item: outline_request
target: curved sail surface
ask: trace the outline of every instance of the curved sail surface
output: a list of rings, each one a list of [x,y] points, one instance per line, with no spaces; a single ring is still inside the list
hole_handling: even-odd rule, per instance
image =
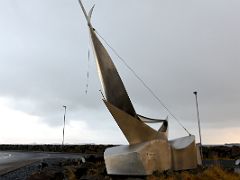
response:
[[[126,91],[123,83],[110,56],[105,48],[98,38],[91,24],[91,16],[93,11],[94,5],[90,10],[89,14],[87,14],[85,9],[81,1],[82,0],[79,0],[80,5],[82,9],[88,24],[91,38],[92,45],[93,47],[99,75],[101,83],[105,93],[107,101],[108,101],[115,106],[132,116],[138,118],[130,99]]]
[[[108,101],[115,106],[132,116],[138,118],[130,99],[126,91],[123,83],[110,56],[105,48],[98,38],[91,24],[91,16],[93,11],[94,5],[90,10],[89,14],[87,14],[85,9],[81,1],[82,0],[79,0],[80,5],[82,9],[86,19],[88,23],[91,39],[92,44],[94,51],[96,61],[99,75],[102,86],[104,90],[107,101]]]
[[[115,106],[129,114],[135,117],[137,117],[136,113],[129,97],[126,91],[123,83],[117,71],[115,66],[112,61],[111,58],[106,50],[96,35],[93,28],[89,27],[91,38],[97,64],[98,71],[101,81],[106,97],[107,101],[108,101]]]

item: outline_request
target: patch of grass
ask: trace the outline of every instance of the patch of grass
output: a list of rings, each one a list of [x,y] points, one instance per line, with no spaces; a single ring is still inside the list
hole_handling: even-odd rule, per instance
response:
[[[212,167],[207,169],[201,174],[198,176],[202,179],[209,179],[216,180],[214,179],[230,180],[240,180],[240,175],[232,172],[229,172],[223,169],[218,166],[214,166]]]
[[[170,174],[162,174],[152,175],[148,177],[147,176],[147,180],[240,180],[240,175],[233,172],[228,172],[230,171],[225,170],[218,166],[214,166],[212,167],[211,167],[202,171],[196,172],[198,173],[194,173],[190,171],[175,172]]]

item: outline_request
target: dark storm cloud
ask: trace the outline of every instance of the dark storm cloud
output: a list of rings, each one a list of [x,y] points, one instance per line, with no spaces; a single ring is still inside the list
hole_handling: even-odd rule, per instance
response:
[[[175,114],[187,124],[195,120],[195,111],[193,91],[199,89],[199,100],[203,126],[220,127],[239,126],[239,120],[240,114],[237,108],[240,104],[239,68],[240,64],[239,58],[240,38],[239,33],[240,29],[239,12],[240,3],[236,1],[203,1],[199,2],[187,1],[122,1],[109,1],[83,1],[89,10],[91,4],[96,3],[92,21],[97,30],[106,38],[127,62]],[[92,123],[100,124],[110,117],[106,109],[101,102],[101,97],[98,91],[100,87],[93,58],[91,56],[90,69],[89,91],[87,96],[85,93],[87,64],[87,53],[89,45],[87,26],[77,0],[65,1],[15,1],[0,2],[0,63],[0,96],[11,98],[15,108],[41,117],[47,124],[58,124],[59,115],[63,104],[68,105],[73,118],[82,117]],[[122,63],[117,60],[116,56],[112,53],[113,59],[117,66],[132,100],[141,114],[157,117],[166,117],[167,115],[159,104],[144,88]],[[96,121],[93,114],[102,114]]]

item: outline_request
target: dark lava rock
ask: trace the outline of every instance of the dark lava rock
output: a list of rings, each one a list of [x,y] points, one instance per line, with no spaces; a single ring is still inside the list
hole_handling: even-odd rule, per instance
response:
[[[45,170],[39,173],[36,173],[30,176],[27,180],[62,180],[64,179],[64,175],[63,172],[59,171],[51,170]]]
[[[76,170],[75,174],[77,178],[83,177],[82,176],[87,174],[88,169],[92,168],[94,165],[95,164],[91,162],[87,162],[83,164],[82,164],[76,168]]]
[[[100,161],[104,161],[104,159],[102,155],[100,156],[95,155],[91,155],[85,158],[85,160],[89,162],[95,162]]]
[[[48,164],[46,162],[42,162],[40,165],[41,169],[42,170],[48,167]]]

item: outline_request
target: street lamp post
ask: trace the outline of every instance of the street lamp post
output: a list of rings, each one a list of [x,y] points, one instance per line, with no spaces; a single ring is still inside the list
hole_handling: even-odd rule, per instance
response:
[[[200,145],[200,150],[201,158],[203,158],[202,149],[202,145],[201,130],[200,121],[199,108],[198,104],[197,91],[194,91],[193,94],[195,95],[196,105],[197,114],[198,124],[199,133]]]
[[[64,121],[63,130],[63,134],[62,147],[64,144],[64,135],[65,127],[66,113],[66,108],[68,108],[64,105],[63,104],[64,112]]]

